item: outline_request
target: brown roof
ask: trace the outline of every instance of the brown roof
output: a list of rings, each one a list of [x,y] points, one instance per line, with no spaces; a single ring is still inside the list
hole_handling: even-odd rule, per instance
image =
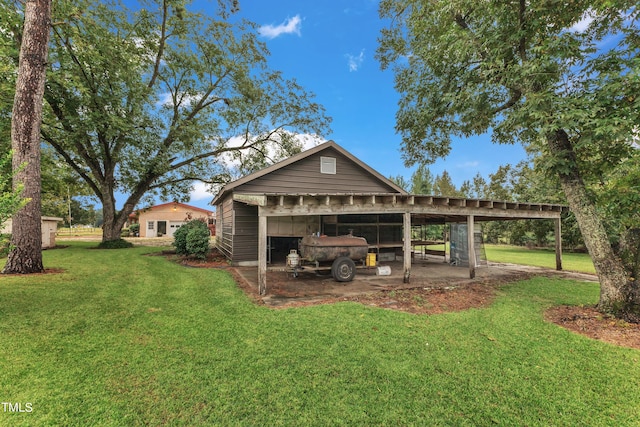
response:
[[[170,205],[180,206],[186,209],[198,211],[205,213],[208,215],[213,215],[214,212],[212,211],[197,207],[178,202],[169,202],[160,204],[141,209],[134,210],[128,217],[136,216],[143,211],[149,211],[153,209]]]

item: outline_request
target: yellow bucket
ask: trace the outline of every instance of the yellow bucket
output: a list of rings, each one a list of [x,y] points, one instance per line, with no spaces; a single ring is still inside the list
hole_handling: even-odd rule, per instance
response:
[[[368,253],[366,259],[366,266],[371,267],[375,267],[376,265],[376,254],[374,253]]]

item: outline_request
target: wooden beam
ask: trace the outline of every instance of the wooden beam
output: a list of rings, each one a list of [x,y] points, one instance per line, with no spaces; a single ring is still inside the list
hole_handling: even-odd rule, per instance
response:
[[[267,196],[263,195],[245,194],[241,194],[233,193],[233,200],[241,202],[250,205],[262,206],[266,206],[267,200]]]
[[[475,276],[476,259],[475,249],[474,216],[469,214],[467,217],[468,244],[469,271],[469,278],[474,280]]]
[[[266,279],[267,271],[267,216],[262,215],[262,208],[259,208],[258,219],[258,289],[259,295],[265,295],[267,292],[267,277]]]
[[[403,283],[410,283],[411,267],[411,212],[407,212],[403,214],[403,233],[404,237],[403,244],[403,256],[404,276]]]
[[[562,249],[561,226],[561,218],[557,218],[554,220],[555,240],[555,244],[556,266],[556,270],[560,271],[563,269],[562,264]]]

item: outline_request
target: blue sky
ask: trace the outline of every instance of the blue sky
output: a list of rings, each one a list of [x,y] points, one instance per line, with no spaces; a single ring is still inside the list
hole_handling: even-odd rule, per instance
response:
[[[403,175],[408,181],[414,169],[404,167],[400,150],[400,137],[394,130],[398,96],[394,89],[392,70],[382,71],[375,57],[379,33],[385,24],[378,16],[378,0],[324,0],[320,1],[278,0],[271,1],[241,0],[239,15],[259,25],[262,38],[271,53],[269,61],[271,67],[284,73],[286,78],[294,78],[309,91],[315,93],[317,101],[325,107],[328,115],[333,118],[332,134],[324,136],[334,141],[385,176]],[[487,179],[501,165],[509,163],[514,164],[527,157],[521,145],[509,146],[492,144],[488,135],[455,141],[449,156],[429,166],[434,176],[446,170],[458,187],[465,180],[471,180],[478,172]],[[193,193],[190,204],[206,208],[214,196],[203,193],[203,186]],[[195,8],[212,15],[218,1],[209,0],[196,3]]]

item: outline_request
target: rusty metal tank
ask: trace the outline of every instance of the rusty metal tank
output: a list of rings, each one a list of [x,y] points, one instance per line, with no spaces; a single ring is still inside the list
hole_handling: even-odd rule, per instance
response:
[[[304,260],[312,262],[321,262],[332,261],[340,257],[347,257],[353,260],[359,260],[363,259],[367,256],[368,248],[368,244],[365,238],[347,235],[334,237],[324,236],[307,236],[301,239],[299,246],[300,254]]]

